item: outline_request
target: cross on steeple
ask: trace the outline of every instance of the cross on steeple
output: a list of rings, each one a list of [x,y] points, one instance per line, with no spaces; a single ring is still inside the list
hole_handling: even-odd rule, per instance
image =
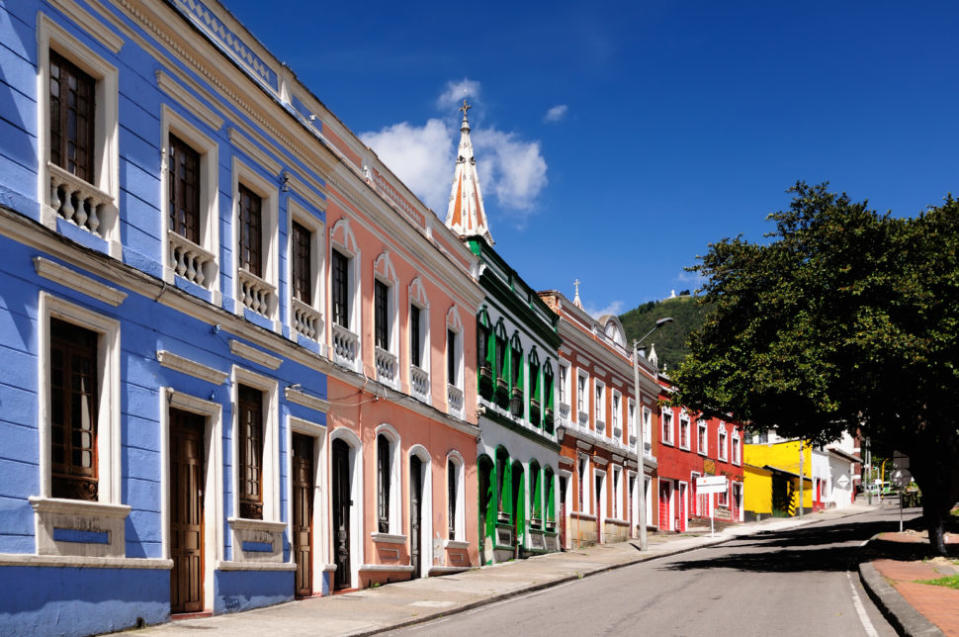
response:
[[[575,294],[573,302],[575,306],[582,308],[582,303],[580,297],[579,290],[580,284],[581,286],[581,282],[578,278],[574,280]]]
[[[464,119],[466,118],[468,110],[469,110],[473,107],[472,106],[468,104],[467,100],[464,97],[463,102],[463,103],[457,110],[464,112],[463,113]]]

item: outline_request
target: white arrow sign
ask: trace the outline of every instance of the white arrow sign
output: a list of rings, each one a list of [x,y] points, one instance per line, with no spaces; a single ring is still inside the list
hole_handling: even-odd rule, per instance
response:
[[[726,492],[728,488],[728,482],[726,476],[707,476],[705,477],[697,478],[696,483],[697,492],[701,494],[720,493]]]

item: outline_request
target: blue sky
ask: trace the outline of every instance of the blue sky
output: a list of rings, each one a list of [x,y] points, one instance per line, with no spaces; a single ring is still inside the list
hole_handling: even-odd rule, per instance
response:
[[[459,123],[453,100],[466,88],[475,107],[470,113],[486,205],[497,250],[537,289],[557,288],[571,297],[576,277],[587,309],[622,311],[697,284],[682,272],[711,242],[740,233],[757,241],[769,228],[764,216],[788,205],[785,189],[798,180],[831,182],[832,187],[897,215],[912,215],[959,189],[959,5],[943,3],[835,2],[438,3],[305,3],[292,0],[223,0],[231,10],[441,216],[445,217]]]

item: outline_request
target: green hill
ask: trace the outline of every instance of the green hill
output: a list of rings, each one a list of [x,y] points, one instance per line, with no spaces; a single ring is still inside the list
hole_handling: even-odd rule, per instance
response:
[[[647,333],[658,319],[669,316],[673,318],[673,322],[664,326],[646,340],[644,345],[654,344],[661,368],[671,369],[676,367],[686,354],[686,340],[689,332],[701,326],[709,308],[699,305],[694,297],[685,294],[660,301],[650,301],[619,316],[629,343]]]

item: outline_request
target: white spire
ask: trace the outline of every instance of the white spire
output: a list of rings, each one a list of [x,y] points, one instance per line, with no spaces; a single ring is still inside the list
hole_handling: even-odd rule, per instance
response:
[[[579,292],[579,288],[581,284],[580,280],[577,278],[574,282],[575,294],[573,302],[576,307],[583,309],[583,307],[580,296]]]
[[[490,246],[494,244],[487,223],[470,135],[470,129],[467,113],[471,107],[464,98],[463,105],[459,108],[463,113],[461,135],[446,221],[448,227],[462,237],[478,235],[483,237]]]

